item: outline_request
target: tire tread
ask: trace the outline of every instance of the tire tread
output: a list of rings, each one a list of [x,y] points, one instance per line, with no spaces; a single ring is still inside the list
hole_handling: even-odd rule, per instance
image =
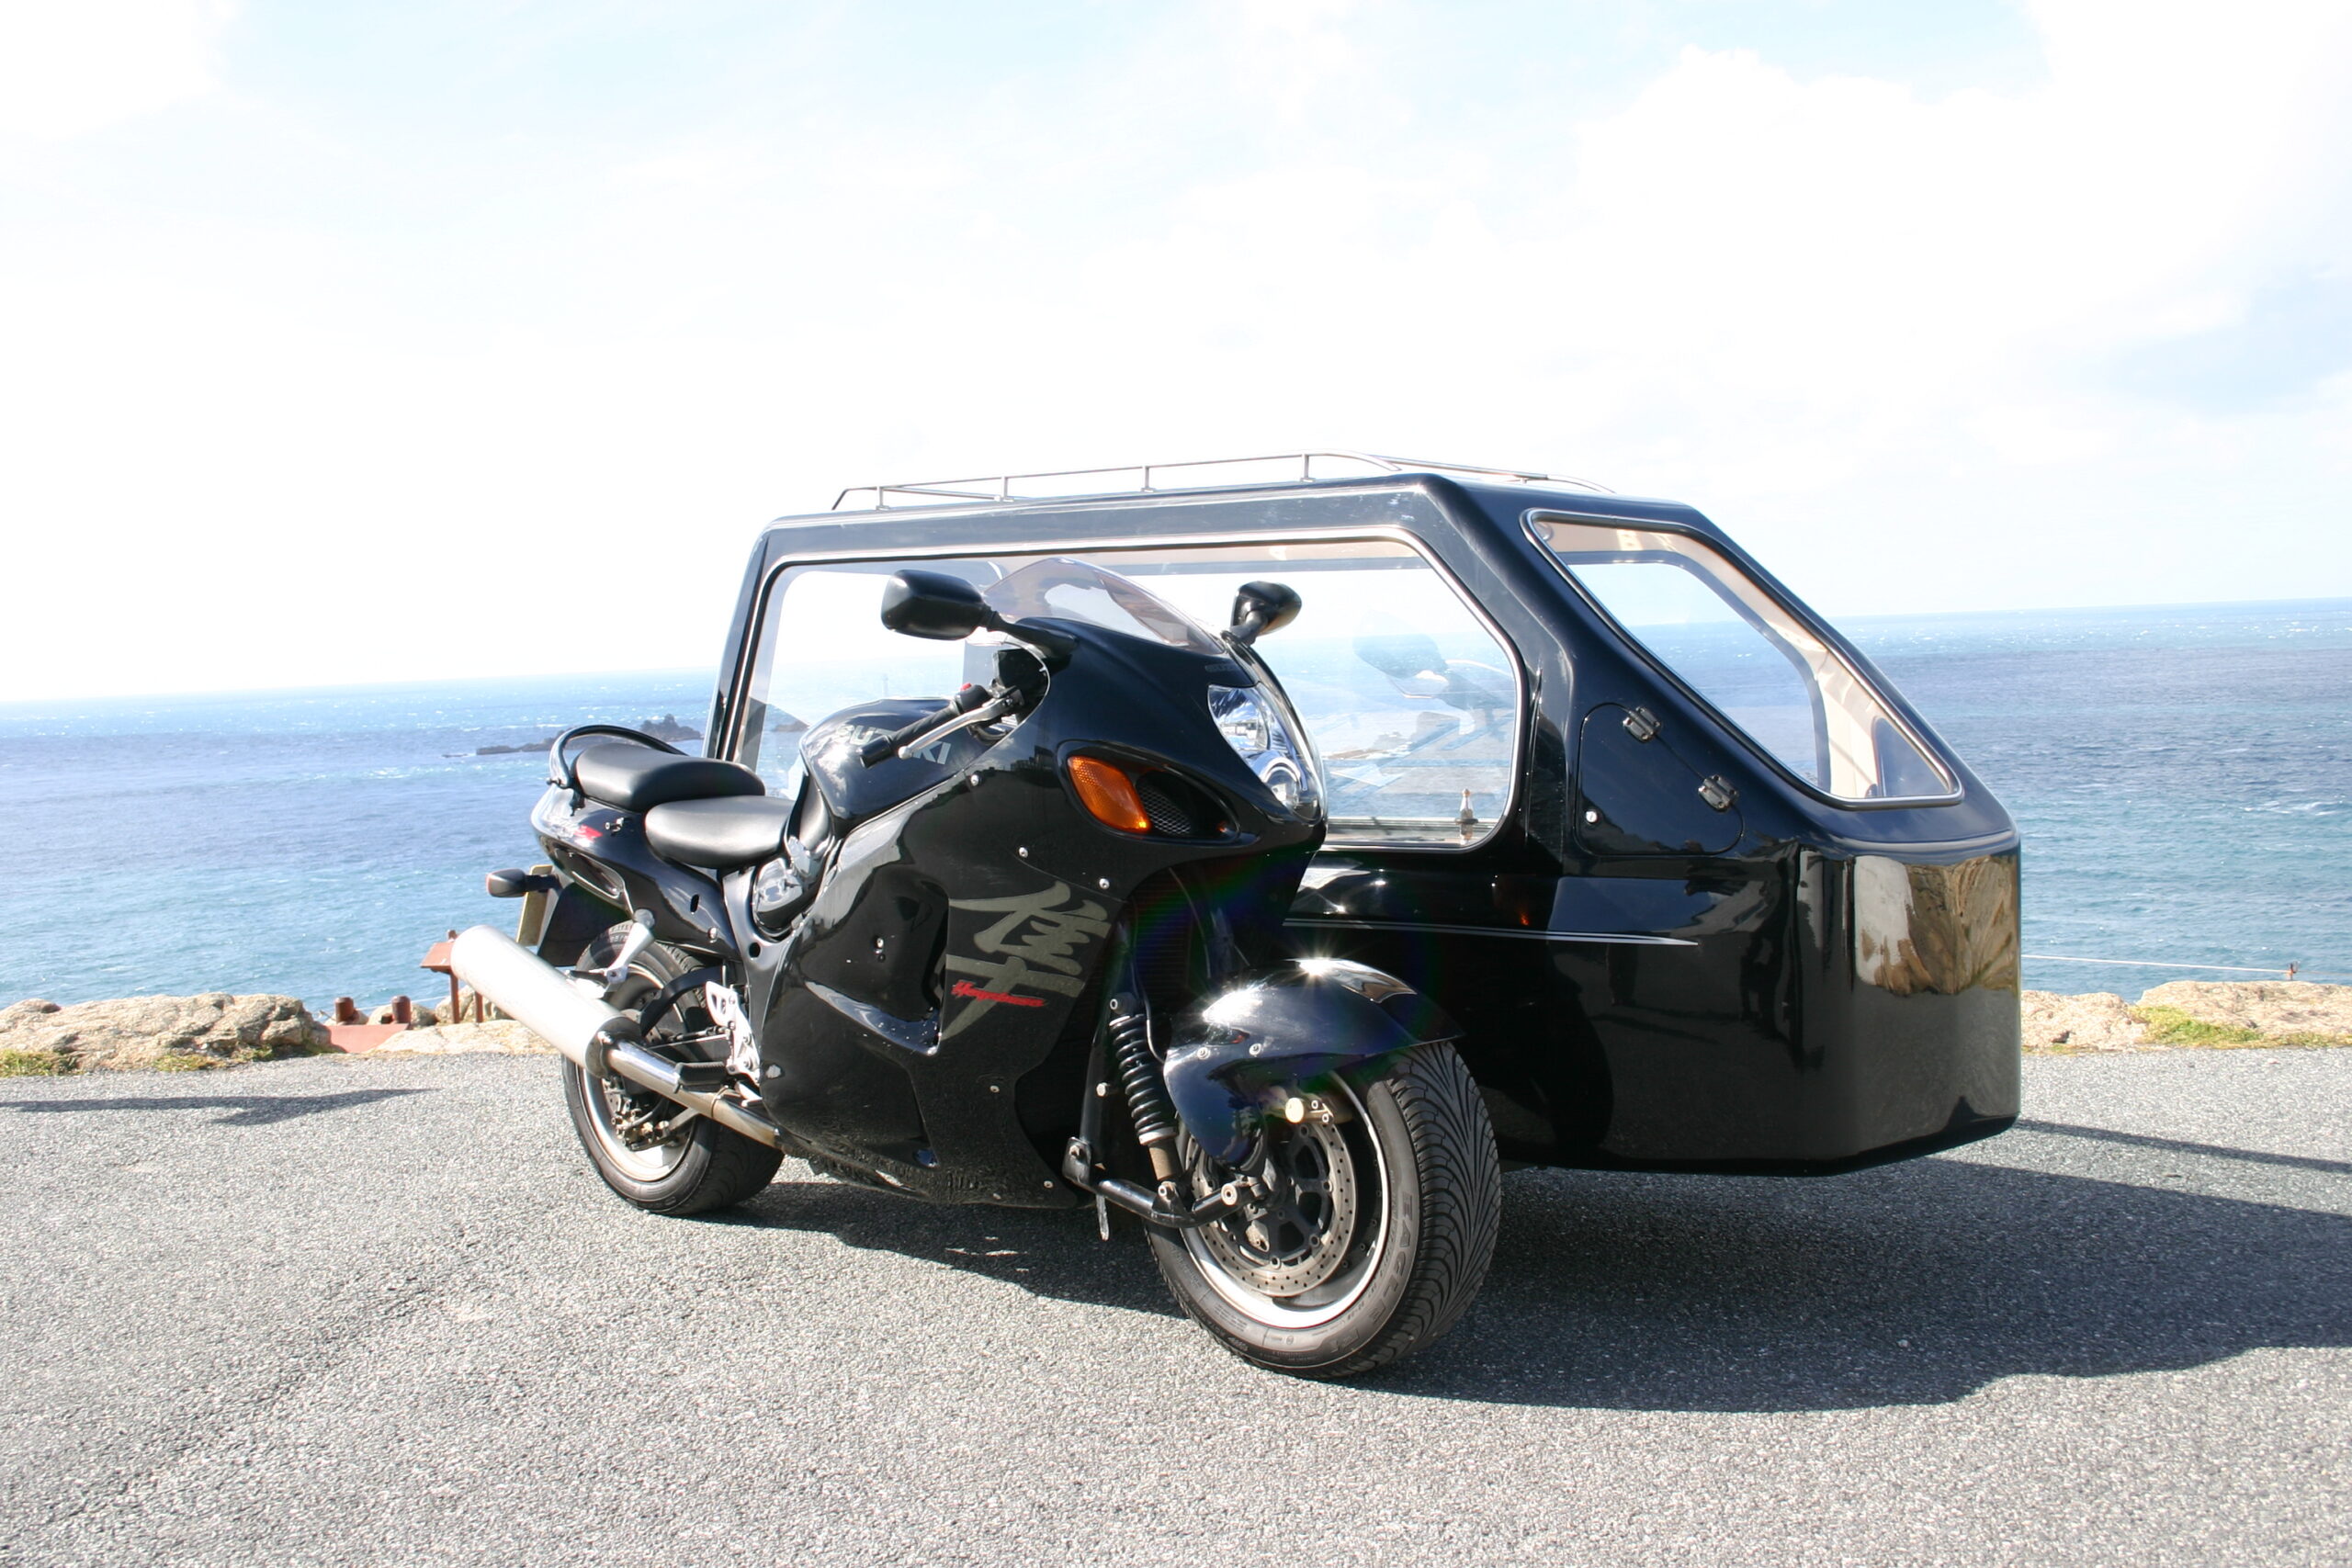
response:
[[[627,1201],[649,1213],[679,1217],[706,1213],[740,1203],[767,1187],[781,1165],[782,1153],[707,1119],[697,1119],[685,1135],[694,1142],[672,1174],[654,1183],[638,1182],[607,1166],[590,1124],[585,1097],[594,1092],[583,1069],[567,1060],[564,1064],[567,1107],[582,1148],[604,1182]],[[637,963],[642,973],[663,983],[697,966],[694,959],[662,943],[648,948]],[[590,963],[614,953],[629,927],[617,924],[599,938],[587,955]]]
[[[1477,1295],[1489,1268],[1499,1228],[1501,1192],[1499,1161],[1488,1114],[1465,1063],[1451,1046],[1420,1047],[1407,1055],[1389,1079],[1410,1127],[1421,1197],[1420,1245],[1405,1298],[1379,1337],[1351,1358],[1307,1375],[1329,1379],[1351,1377],[1392,1364],[1443,1337],[1459,1320]]]
[[[1431,1344],[1454,1326],[1480,1291],[1491,1261],[1499,1228],[1501,1200],[1500,1164],[1487,1110],[1468,1068],[1450,1043],[1420,1045],[1395,1059],[1377,1081],[1392,1094],[1408,1132],[1420,1205],[1413,1220],[1418,1243],[1404,1288],[1385,1321],[1352,1349],[1317,1365],[1273,1353],[1229,1332],[1196,1301],[1189,1274],[1196,1269],[1182,1247],[1155,1233],[1152,1247],[1165,1280],[1184,1312],[1222,1344],[1249,1361],[1293,1375],[1324,1381],[1350,1378],[1387,1366]]]

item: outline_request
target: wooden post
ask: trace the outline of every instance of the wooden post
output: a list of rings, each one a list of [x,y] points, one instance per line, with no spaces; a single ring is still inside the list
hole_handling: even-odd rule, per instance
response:
[[[462,1021],[462,1015],[459,980],[452,966],[448,974],[449,998],[448,1020],[452,1023]],[[448,930],[447,937],[453,943],[458,933],[456,930]]]

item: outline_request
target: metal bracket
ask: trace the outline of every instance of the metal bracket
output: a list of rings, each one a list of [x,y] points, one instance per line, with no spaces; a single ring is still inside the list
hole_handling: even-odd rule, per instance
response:
[[[736,988],[729,985],[716,982],[704,985],[705,1004],[714,1021],[727,1033],[730,1044],[726,1065],[733,1072],[756,1080],[760,1064],[756,1036]]]

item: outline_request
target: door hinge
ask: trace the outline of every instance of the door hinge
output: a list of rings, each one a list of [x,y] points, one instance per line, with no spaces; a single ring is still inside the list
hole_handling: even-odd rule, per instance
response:
[[[1648,742],[1659,733],[1660,725],[1656,716],[1645,707],[1635,706],[1629,710],[1623,721],[1623,727],[1638,742]]]
[[[1698,792],[1706,804],[1718,812],[1726,811],[1736,801],[1736,792],[1733,785],[1720,775],[1709,775],[1699,783]]]

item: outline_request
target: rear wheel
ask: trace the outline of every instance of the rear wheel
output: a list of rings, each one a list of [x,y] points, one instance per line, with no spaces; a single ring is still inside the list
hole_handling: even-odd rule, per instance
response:
[[[686,1216],[733,1205],[764,1189],[782,1161],[779,1151],[741,1135],[618,1076],[595,1077],[567,1059],[563,1064],[565,1099],[576,1134],[600,1176],[615,1192],[643,1210]],[[663,985],[698,966],[684,954],[657,944],[634,959],[627,980],[611,996],[612,1004],[633,1016]],[[683,1055],[673,1043],[700,1018],[699,1007],[674,1009],[658,1022],[647,1046],[661,1055]],[[591,966],[609,960],[628,928],[623,925],[598,940],[583,962]]]
[[[1362,1089],[1334,1084],[1302,1124],[1276,1124],[1269,1155],[1278,1193],[1272,1201],[1190,1231],[1151,1230],[1150,1241],[1163,1277],[1184,1310],[1229,1349],[1261,1366],[1312,1378],[1340,1379],[1387,1365],[1442,1337],[1475,1298],[1490,1261],[1500,1218],[1500,1172],[1492,1130],[1474,1080],[1451,1045],[1416,1047]],[[1209,1192],[1205,1176],[1195,1180],[1196,1196]]]

